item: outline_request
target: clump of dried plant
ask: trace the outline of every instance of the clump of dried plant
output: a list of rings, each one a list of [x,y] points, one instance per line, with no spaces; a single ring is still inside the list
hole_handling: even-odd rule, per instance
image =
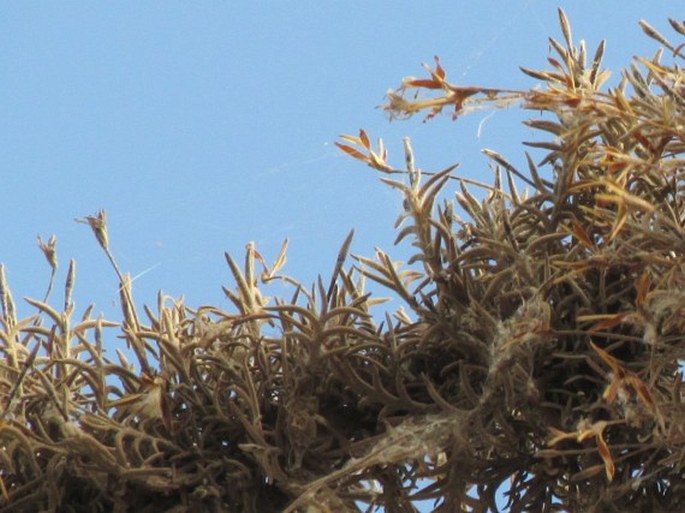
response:
[[[664,64],[661,49],[653,59],[638,58],[615,89],[601,89],[609,74],[601,68],[602,43],[588,66],[585,45],[574,46],[568,22],[560,10],[564,44],[552,39],[551,70],[522,70],[544,84],[528,92],[452,85],[438,60],[426,79],[406,79],[385,107],[393,118],[453,109],[455,117],[473,109],[518,104],[541,115],[527,124],[553,138],[527,144],[545,153],[538,165],[530,155],[525,172],[489,149],[497,177],[491,186],[457,177],[454,166],[433,174],[417,168],[410,142],[405,140],[405,169],[389,165],[382,141],[376,150],[365,132],[342,138],[339,148],[383,173],[382,180],[405,197],[397,241],[410,240],[416,252],[406,267],[379,250],[374,258],[354,257],[358,265],[345,268],[353,234],[346,239],[330,277],[307,288],[282,273],[287,244],[271,266],[251,243],[242,265],[226,255],[236,286],[224,292],[236,306],[233,313],[210,307],[193,308],[161,295],[155,310],[144,306],[145,321],[134,303],[130,276],[121,273],[110,249],[105,212],[84,218],[119,275],[123,321],[117,324],[92,315],[90,307],[76,320],[71,296],[76,264],[70,262],[62,308],[48,304],[58,264],[55,238],[38,242],[53,271],[44,301],[28,300],[38,313],[18,320],[14,301],[0,266],[1,331],[0,511],[275,512],[416,511],[416,501],[432,500],[435,511],[497,511],[496,494],[505,489],[509,511],[682,511],[685,507],[685,408],[682,402],[680,365],[685,356],[685,246],[683,186],[685,182],[685,77],[677,64]],[[388,286],[405,306],[377,323],[370,310],[379,300],[364,292],[364,278]],[[118,349],[116,361],[105,354],[105,335],[117,331],[133,362]],[[276,279],[292,285],[288,299],[269,299],[262,288]],[[642,28],[678,61],[682,51],[642,21]],[[439,196],[448,184],[457,184],[456,204]],[[685,36],[685,24],[670,21],[677,34]],[[485,190],[483,201],[471,192],[474,186]]]

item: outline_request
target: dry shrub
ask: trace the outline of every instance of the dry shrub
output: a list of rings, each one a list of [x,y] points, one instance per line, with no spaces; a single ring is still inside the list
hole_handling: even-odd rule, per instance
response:
[[[527,124],[552,136],[529,145],[546,153],[538,165],[528,156],[528,170],[519,170],[498,153],[486,150],[497,170],[494,185],[477,184],[456,175],[454,166],[438,173],[423,173],[415,164],[410,141],[405,141],[405,169],[392,167],[382,146],[375,150],[366,133],[343,137],[338,147],[383,173],[382,181],[401,192],[406,209],[399,222],[398,242],[408,238],[417,251],[406,267],[379,250],[374,259],[355,257],[357,265],[345,268],[352,235],[345,241],[331,277],[308,288],[282,274],[286,245],[272,266],[249,244],[243,265],[226,256],[237,286],[224,290],[236,307],[232,313],[209,307],[193,308],[161,296],[155,311],[145,306],[145,321],[134,305],[130,278],[119,271],[109,246],[104,212],[85,218],[118,273],[124,322],[93,318],[90,308],[77,321],[70,297],[75,273],[71,262],[62,309],[47,304],[57,264],[55,238],[39,243],[54,272],[45,301],[29,301],[38,314],[17,320],[11,292],[0,271],[2,323],[0,511],[273,512],[415,511],[415,501],[432,499],[435,511],[496,511],[496,491],[507,488],[509,511],[684,511],[685,413],[681,396],[685,299],[685,203],[681,194],[685,181],[685,76],[677,64],[683,51],[642,21],[644,31],[659,42],[675,63],[663,63],[661,49],[653,59],[638,58],[615,89],[601,89],[609,74],[601,68],[603,43],[587,65],[585,44],[574,46],[566,17],[559,12],[564,42],[552,41],[551,70],[523,70],[545,86],[522,91],[452,85],[438,60],[426,79],[406,79],[385,107],[394,118],[427,111],[429,118],[450,107],[455,117],[474,109],[519,104],[539,115]],[[383,284],[403,300],[404,308],[377,323],[370,311],[378,300],[363,291],[364,277]],[[132,363],[119,350],[116,362],[104,354],[105,336],[115,331],[126,342]],[[259,288],[273,280],[286,281],[294,291],[289,299],[268,299]],[[439,193],[448,185],[457,185],[456,202],[466,215],[461,219],[452,200],[439,201]],[[670,21],[677,34],[685,36],[685,25]],[[469,190],[485,188],[483,201]]]

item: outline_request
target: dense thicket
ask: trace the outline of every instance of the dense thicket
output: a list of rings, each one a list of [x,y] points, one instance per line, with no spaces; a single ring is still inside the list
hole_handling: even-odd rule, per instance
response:
[[[497,490],[506,490],[509,511],[685,511],[685,421],[680,364],[685,357],[685,75],[681,69],[684,45],[674,45],[642,21],[644,31],[663,46],[652,59],[637,58],[614,88],[602,88],[609,74],[601,68],[603,43],[588,62],[584,43],[574,47],[568,23],[560,12],[563,43],[551,39],[550,70],[523,70],[541,83],[527,92],[451,85],[438,60],[425,79],[406,79],[385,106],[394,117],[452,109],[455,117],[473,109],[518,104],[536,116],[526,123],[545,135],[528,145],[545,152],[538,164],[529,155],[527,169],[518,169],[496,152],[487,150],[497,174],[492,186],[460,178],[454,167],[433,174],[419,170],[407,139],[402,169],[389,164],[384,148],[374,148],[365,132],[341,138],[340,149],[382,172],[382,181],[403,194],[405,209],[398,224],[398,241],[409,240],[416,250],[411,262],[402,266],[384,252],[346,264],[351,237],[344,244],[332,275],[308,288],[281,274],[286,247],[272,266],[249,244],[243,266],[226,256],[237,285],[225,291],[236,309],[192,308],[163,296],[155,309],[134,307],[130,278],[120,272],[111,253],[104,212],[85,218],[119,275],[123,315],[120,324],[92,317],[91,308],[76,318],[71,297],[75,267],[70,264],[63,306],[30,300],[37,315],[18,320],[10,291],[0,271],[1,331],[0,511],[275,512],[415,511],[416,501],[430,499],[434,511],[495,511]],[[370,314],[376,299],[363,291],[363,277],[384,284],[403,301],[404,308],[378,322]],[[293,288],[288,299],[267,299],[258,287],[282,279]],[[56,239],[39,242],[55,275]],[[111,358],[104,342],[129,349]],[[685,24],[670,21],[679,38],[685,35]],[[439,192],[455,190],[453,199],[439,200]],[[483,201],[471,191],[484,188]]]

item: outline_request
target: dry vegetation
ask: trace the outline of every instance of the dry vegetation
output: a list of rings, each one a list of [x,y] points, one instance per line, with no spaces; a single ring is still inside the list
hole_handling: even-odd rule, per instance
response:
[[[432,498],[435,511],[494,511],[496,490],[507,487],[509,511],[685,511],[685,421],[680,364],[685,357],[685,161],[685,76],[681,68],[683,51],[642,22],[642,29],[663,47],[652,60],[638,58],[615,88],[601,88],[609,74],[601,69],[602,44],[588,64],[584,45],[574,46],[567,21],[560,12],[563,43],[551,40],[550,70],[524,72],[543,83],[529,92],[458,86],[449,83],[438,61],[426,79],[406,79],[385,105],[392,117],[425,112],[431,117],[448,107],[456,116],[473,109],[519,104],[537,116],[527,124],[546,135],[530,145],[545,153],[538,165],[529,156],[527,170],[517,169],[497,153],[487,150],[497,174],[493,185],[468,183],[451,168],[434,174],[419,171],[407,140],[403,170],[390,165],[382,148],[374,150],[366,133],[343,137],[339,148],[382,172],[384,182],[404,195],[405,207],[397,236],[416,247],[412,263],[401,265],[384,252],[346,264],[351,237],[344,244],[332,276],[308,288],[281,274],[286,247],[272,266],[249,244],[243,266],[226,256],[237,286],[225,292],[236,306],[230,313],[206,306],[196,310],[163,296],[154,310],[134,307],[130,278],[120,272],[110,251],[104,212],[86,219],[119,275],[124,319],[120,324],[93,317],[90,309],[76,318],[71,297],[75,265],[69,269],[63,306],[30,300],[37,315],[18,320],[10,291],[0,271],[2,318],[0,511],[275,512],[415,511],[415,501]],[[401,298],[405,307],[379,323],[370,314],[376,299],[363,292],[364,277],[383,284]],[[294,291],[289,299],[267,299],[257,285],[284,279]],[[56,239],[39,244],[56,274]],[[114,346],[125,344],[133,358],[107,356]],[[452,186],[457,204],[437,198],[441,190]],[[685,25],[671,21],[679,39],[685,35]],[[482,202],[469,190],[485,188]]]

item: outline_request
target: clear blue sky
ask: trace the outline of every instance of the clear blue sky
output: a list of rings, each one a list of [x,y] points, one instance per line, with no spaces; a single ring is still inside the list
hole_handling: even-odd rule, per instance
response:
[[[73,219],[107,209],[112,250],[123,270],[137,276],[134,293],[138,303],[152,303],[159,288],[174,296],[184,294],[189,305],[213,304],[229,309],[220,287],[233,284],[222,254],[226,251],[241,259],[246,242],[253,240],[267,259],[273,260],[284,237],[291,239],[287,272],[309,285],[318,273],[330,274],[338,248],[350,228],[357,230],[352,252],[371,256],[376,245],[401,258],[407,250],[392,248],[394,221],[402,204],[396,194],[380,184],[373,170],[340,154],[332,144],[339,133],[355,133],[363,126],[372,137],[384,136],[396,164],[402,165],[401,137],[412,136],[418,164],[429,171],[461,161],[460,173],[488,181],[492,176],[480,148],[493,148],[521,163],[520,141],[532,138],[532,133],[517,123],[525,116],[515,110],[498,112],[477,129],[486,114],[476,113],[453,124],[446,116],[424,125],[420,119],[390,123],[376,107],[404,76],[422,74],[421,65],[439,54],[450,78],[463,84],[526,88],[536,83],[518,71],[518,66],[543,67],[548,54],[547,35],[560,36],[555,3],[541,0],[472,2],[362,1],[164,2],[4,2],[0,8],[0,165],[1,189],[0,257],[18,303],[22,296],[42,298],[50,271],[36,245],[36,235],[57,235],[61,270],[53,302],[59,306],[68,259],[77,258],[76,315],[90,303],[117,321],[117,279],[87,226],[76,224]],[[636,54],[652,54],[657,45],[642,35],[637,23],[642,17],[667,34],[667,17],[680,15],[675,2],[603,2],[595,0],[566,2],[576,39],[585,38],[591,54],[601,37],[608,38],[605,64],[617,71]],[[23,304],[20,314],[33,313]]]

